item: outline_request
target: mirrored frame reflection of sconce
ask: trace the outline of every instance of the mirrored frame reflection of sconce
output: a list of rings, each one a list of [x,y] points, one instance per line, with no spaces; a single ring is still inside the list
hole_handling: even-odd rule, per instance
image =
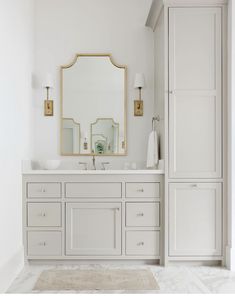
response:
[[[141,90],[145,85],[145,78],[143,73],[136,73],[135,78],[134,88],[138,88],[139,90],[139,98],[138,100],[134,100],[134,116],[143,116],[143,110],[144,106],[143,101],[141,97]]]
[[[49,93],[51,88],[53,88],[53,82],[52,78],[50,74],[47,74],[47,76],[44,87],[46,90],[46,100],[44,100],[44,116],[53,116],[54,114],[54,105],[53,100],[50,99],[50,95]]]

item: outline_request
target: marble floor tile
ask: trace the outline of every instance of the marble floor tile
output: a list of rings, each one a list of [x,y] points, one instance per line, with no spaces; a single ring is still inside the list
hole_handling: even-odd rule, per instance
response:
[[[164,267],[152,265],[142,265],[98,264],[61,265],[63,264],[53,265],[36,265],[26,265],[24,269],[14,281],[8,291],[8,293],[34,293],[33,288],[40,274],[43,270],[54,269],[130,269],[145,268],[151,270],[158,283],[160,289],[159,294],[176,293],[187,294],[194,293],[192,294],[225,293],[231,293],[235,294],[235,273],[229,271],[220,267],[213,267],[199,266],[195,267],[187,266],[170,266]],[[92,293],[130,293],[133,291],[123,291],[118,290],[114,291],[92,291]],[[69,291],[69,293],[91,293],[91,291]],[[53,293],[66,293],[62,291],[53,291]]]

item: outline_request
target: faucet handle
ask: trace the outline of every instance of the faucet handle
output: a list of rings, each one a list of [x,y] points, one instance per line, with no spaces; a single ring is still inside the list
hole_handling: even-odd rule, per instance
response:
[[[88,165],[87,162],[79,162],[79,165],[84,165],[84,170],[87,170],[88,169]]]
[[[104,170],[106,169],[105,166],[106,165],[110,164],[110,162],[101,162],[101,169]]]

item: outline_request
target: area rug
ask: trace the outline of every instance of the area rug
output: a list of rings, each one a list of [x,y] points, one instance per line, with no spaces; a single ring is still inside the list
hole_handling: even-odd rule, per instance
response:
[[[92,291],[96,290],[111,291],[119,290],[130,291],[155,291],[160,289],[151,271],[143,269],[137,270],[114,269],[84,270],[54,270],[46,270],[42,272],[37,281],[33,289],[35,291]]]

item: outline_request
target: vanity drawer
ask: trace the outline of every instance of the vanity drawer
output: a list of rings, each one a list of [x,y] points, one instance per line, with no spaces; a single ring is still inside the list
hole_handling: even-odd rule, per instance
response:
[[[108,183],[96,182],[98,183],[92,182],[80,182],[78,183],[66,183],[65,187],[66,197],[69,198],[121,198],[122,194],[122,184],[120,183]]]
[[[28,226],[31,227],[57,227],[61,226],[61,203],[28,203]]]
[[[158,202],[150,202],[148,203],[126,203],[126,227],[130,226],[130,227],[134,226],[138,227],[159,227],[160,225],[160,203]]]
[[[31,256],[58,256],[62,254],[62,250],[61,246],[62,246],[61,232],[57,231],[29,231],[27,236],[28,242],[28,255]]]
[[[160,196],[160,190],[159,183],[155,182],[147,183],[149,182],[139,183],[135,182],[137,183],[132,182],[134,183],[126,183],[126,197],[129,198],[142,198],[140,197],[147,198],[159,198]]]
[[[126,255],[135,255],[158,256],[160,253],[159,248],[160,250],[160,232],[158,231],[127,231],[126,234]]]
[[[37,182],[39,183],[34,182],[36,183],[27,183],[27,194],[28,198],[60,198],[61,196],[61,183],[45,183]]]

